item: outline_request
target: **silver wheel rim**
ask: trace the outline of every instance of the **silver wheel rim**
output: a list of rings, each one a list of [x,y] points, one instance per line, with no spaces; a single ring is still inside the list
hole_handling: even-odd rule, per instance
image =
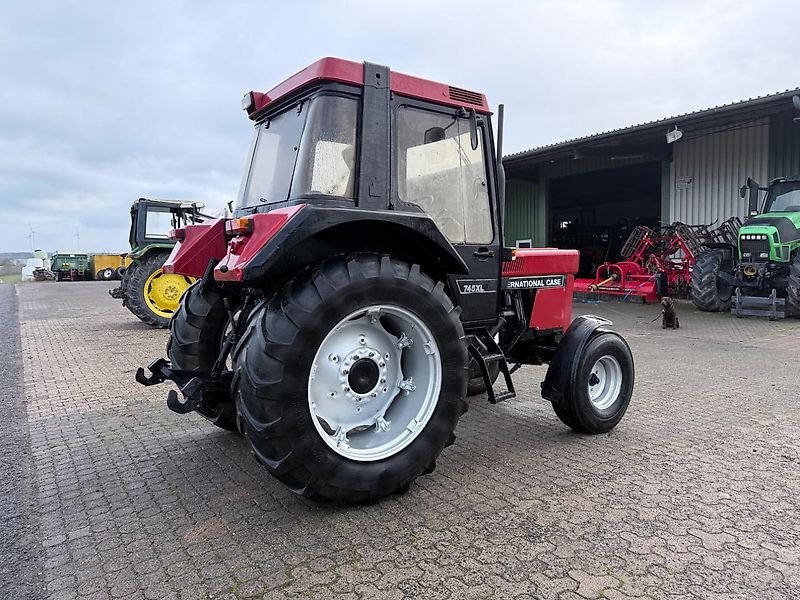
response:
[[[406,309],[394,305],[376,304],[353,312],[340,321],[325,337],[314,358],[308,379],[308,398],[311,417],[317,432],[327,445],[339,455],[356,461],[377,461],[393,456],[405,448],[419,436],[432,416],[438,401],[442,376],[441,356],[432,332],[420,318]]]
[[[588,393],[591,404],[598,410],[604,410],[612,406],[619,396],[622,387],[623,379],[622,369],[617,359],[609,355],[605,355],[597,360],[590,372],[588,386]]]

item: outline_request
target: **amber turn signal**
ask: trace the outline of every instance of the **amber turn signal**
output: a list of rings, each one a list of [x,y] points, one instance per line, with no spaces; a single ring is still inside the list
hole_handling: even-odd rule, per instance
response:
[[[236,218],[225,221],[225,227],[226,233],[230,236],[246,235],[253,232],[253,219],[246,217]]]

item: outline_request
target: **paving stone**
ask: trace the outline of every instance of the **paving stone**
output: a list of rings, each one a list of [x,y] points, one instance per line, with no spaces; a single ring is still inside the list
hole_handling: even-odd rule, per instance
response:
[[[797,409],[796,352],[800,347],[800,321],[773,322],[702,313],[680,303],[681,330],[664,332],[653,320],[659,308],[634,304],[576,305],[576,312],[590,312],[612,319],[631,345],[636,362],[637,386],[627,417],[609,435],[578,436],[565,428],[538,394],[544,368],[526,367],[514,375],[520,399],[492,407],[481,397],[474,398],[459,425],[457,443],[441,454],[435,473],[419,479],[408,494],[367,506],[328,509],[298,499],[276,482],[254,461],[244,438],[219,430],[197,415],[177,416],[165,407],[166,386],[143,388],[133,381],[134,369],[163,354],[168,332],[143,325],[107,295],[105,282],[19,285],[24,392],[36,478],[43,584],[50,598],[404,598],[766,598],[800,598],[800,449],[800,413]]]

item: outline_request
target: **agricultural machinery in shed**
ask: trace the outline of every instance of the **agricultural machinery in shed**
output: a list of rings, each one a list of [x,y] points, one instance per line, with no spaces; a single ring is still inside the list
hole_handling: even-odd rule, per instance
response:
[[[594,279],[576,279],[574,291],[586,296],[604,295],[630,299],[640,299],[646,303],[654,303],[664,296],[688,296],[692,279],[692,271],[698,257],[710,247],[735,243],[737,232],[742,223],[737,217],[731,217],[715,228],[711,225],[688,225],[678,222],[657,229],[642,225],[634,228],[622,248],[620,253],[624,260],[619,262],[606,262],[598,267]]]
[[[730,311],[737,316],[766,316],[773,320],[788,316],[800,318],[800,177],[783,177],[772,180],[767,187],[762,187],[750,177],[740,191],[741,198],[748,197],[750,217],[739,230],[737,238],[730,242],[713,245],[697,259],[692,280],[692,300],[699,309],[706,311]],[[766,192],[762,209],[759,213],[759,191]]]
[[[186,292],[172,321],[167,354],[135,374],[141,384],[152,385],[171,380],[179,387],[166,395],[169,408],[178,413],[196,411],[220,427],[243,432],[259,462],[294,492],[322,502],[363,502],[407,490],[418,476],[433,471],[440,452],[455,440],[454,430],[466,407],[467,390],[486,393],[490,403],[509,401],[516,395],[511,375],[519,366],[549,364],[541,389],[560,420],[577,432],[593,434],[610,431],[625,414],[634,386],[634,364],[628,345],[603,319],[585,316],[572,320],[572,292],[579,252],[548,248],[511,251],[503,246],[502,106],[496,151],[489,107],[483,94],[392,72],[384,66],[328,58],[316,62],[266,93],[249,92],[242,105],[255,124],[255,137],[234,216],[175,229],[172,237],[179,242],[163,267],[164,273],[199,279]]]

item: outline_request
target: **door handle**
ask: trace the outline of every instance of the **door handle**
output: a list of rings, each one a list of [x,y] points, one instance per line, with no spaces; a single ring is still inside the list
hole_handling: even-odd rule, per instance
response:
[[[481,260],[490,258],[494,256],[494,251],[484,247],[481,247],[474,251],[472,255]]]

